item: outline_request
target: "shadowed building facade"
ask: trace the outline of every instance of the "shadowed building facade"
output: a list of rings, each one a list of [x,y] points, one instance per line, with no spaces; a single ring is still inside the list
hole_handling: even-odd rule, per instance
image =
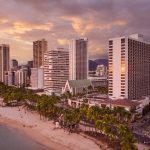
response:
[[[10,67],[10,54],[9,45],[3,44],[1,44],[0,47],[0,82],[4,82],[4,77],[6,72],[9,71]]]
[[[44,65],[44,54],[47,50],[47,41],[44,39],[36,41],[33,42],[33,68],[39,68]]]
[[[82,39],[74,39],[70,41],[69,48],[69,80],[82,80],[87,79],[88,71],[88,39],[86,38]]]

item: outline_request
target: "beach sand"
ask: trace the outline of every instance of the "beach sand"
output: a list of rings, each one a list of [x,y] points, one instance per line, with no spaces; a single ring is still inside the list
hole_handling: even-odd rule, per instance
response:
[[[53,121],[49,121],[42,119],[41,121],[39,114],[35,112],[26,111],[22,108],[18,109],[18,107],[0,107],[0,123],[6,124],[10,126],[18,129],[25,134],[29,136],[34,140],[39,143],[48,147],[55,150],[100,150],[100,148],[92,140],[88,139],[85,138],[78,134],[74,133],[69,134],[62,129],[56,129],[54,130],[55,125],[51,122]]]

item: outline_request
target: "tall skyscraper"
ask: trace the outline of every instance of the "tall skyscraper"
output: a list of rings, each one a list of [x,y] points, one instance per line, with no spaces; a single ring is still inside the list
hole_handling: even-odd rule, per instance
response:
[[[46,94],[51,95],[53,93],[57,94],[57,95],[61,94],[62,90],[62,87],[64,87],[66,82],[69,78],[69,52],[65,50],[62,48],[58,48],[58,49],[47,51],[44,55],[44,90]]]
[[[41,68],[39,67],[43,66],[44,62],[44,54],[47,50],[47,41],[44,39],[36,41],[33,42],[33,67],[36,68]]]
[[[4,77],[6,72],[9,71],[10,67],[10,58],[9,45],[3,44],[1,44],[0,47],[0,82],[4,82]]]
[[[82,39],[74,39],[70,41],[69,48],[69,79],[72,80],[78,80],[87,79],[88,71],[88,49],[87,51],[88,47],[88,39],[86,38]]]
[[[150,44],[149,44],[145,42],[144,43],[143,36],[138,34],[135,34],[128,37],[125,36],[121,37],[114,38],[109,40],[109,98],[125,98],[133,100],[142,98],[144,96],[149,96],[150,94]]]

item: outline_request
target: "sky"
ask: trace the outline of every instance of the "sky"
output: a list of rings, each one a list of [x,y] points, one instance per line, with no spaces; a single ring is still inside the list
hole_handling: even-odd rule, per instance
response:
[[[87,37],[89,39],[88,48],[90,59],[107,58],[108,40],[110,38],[119,36],[128,35],[135,33],[139,33],[145,35],[147,41],[150,41],[149,34],[150,36],[150,0],[0,0],[1,7],[0,12],[0,43],[10,44],[10,48],[11,58],[17,59],[21,63],[26,63],[26,61],[31,60],[33,56],[32,49],[33,45],[33,41],[44,38],[48,41],[48,49],[50,50],[55,48],[60,47],[68,48],[68,43],[70,39],[77,38]]]

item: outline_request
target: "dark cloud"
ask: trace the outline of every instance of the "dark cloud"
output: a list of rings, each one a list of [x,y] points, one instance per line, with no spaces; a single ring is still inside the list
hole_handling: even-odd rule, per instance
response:
[[[3,4],[0,10],[0,41],[2,42],[11,43],[12,55],[15,56],[20,55],[21,48],[23,52],[29,51],[28,57],[16,57],[19,59],[25,61],[28,59],[32,59],[32,41],[42,38],[46,38],[49,43],[49,49],[59,46],[69,47],[68,46],[66,41],[72,38],[83,37],[88,37],[89,41],[89,52],[91,58],[103,57],[107,57],[107,47],[108,39],[115,36],[126,35],[138,32],[146,35],[147,42],[149,40],[150,28],[150,18],[149,14],[150,6],[150,0],[133,0],[135,1],[127,0],[6,0],[0,0],[0,3]]]

